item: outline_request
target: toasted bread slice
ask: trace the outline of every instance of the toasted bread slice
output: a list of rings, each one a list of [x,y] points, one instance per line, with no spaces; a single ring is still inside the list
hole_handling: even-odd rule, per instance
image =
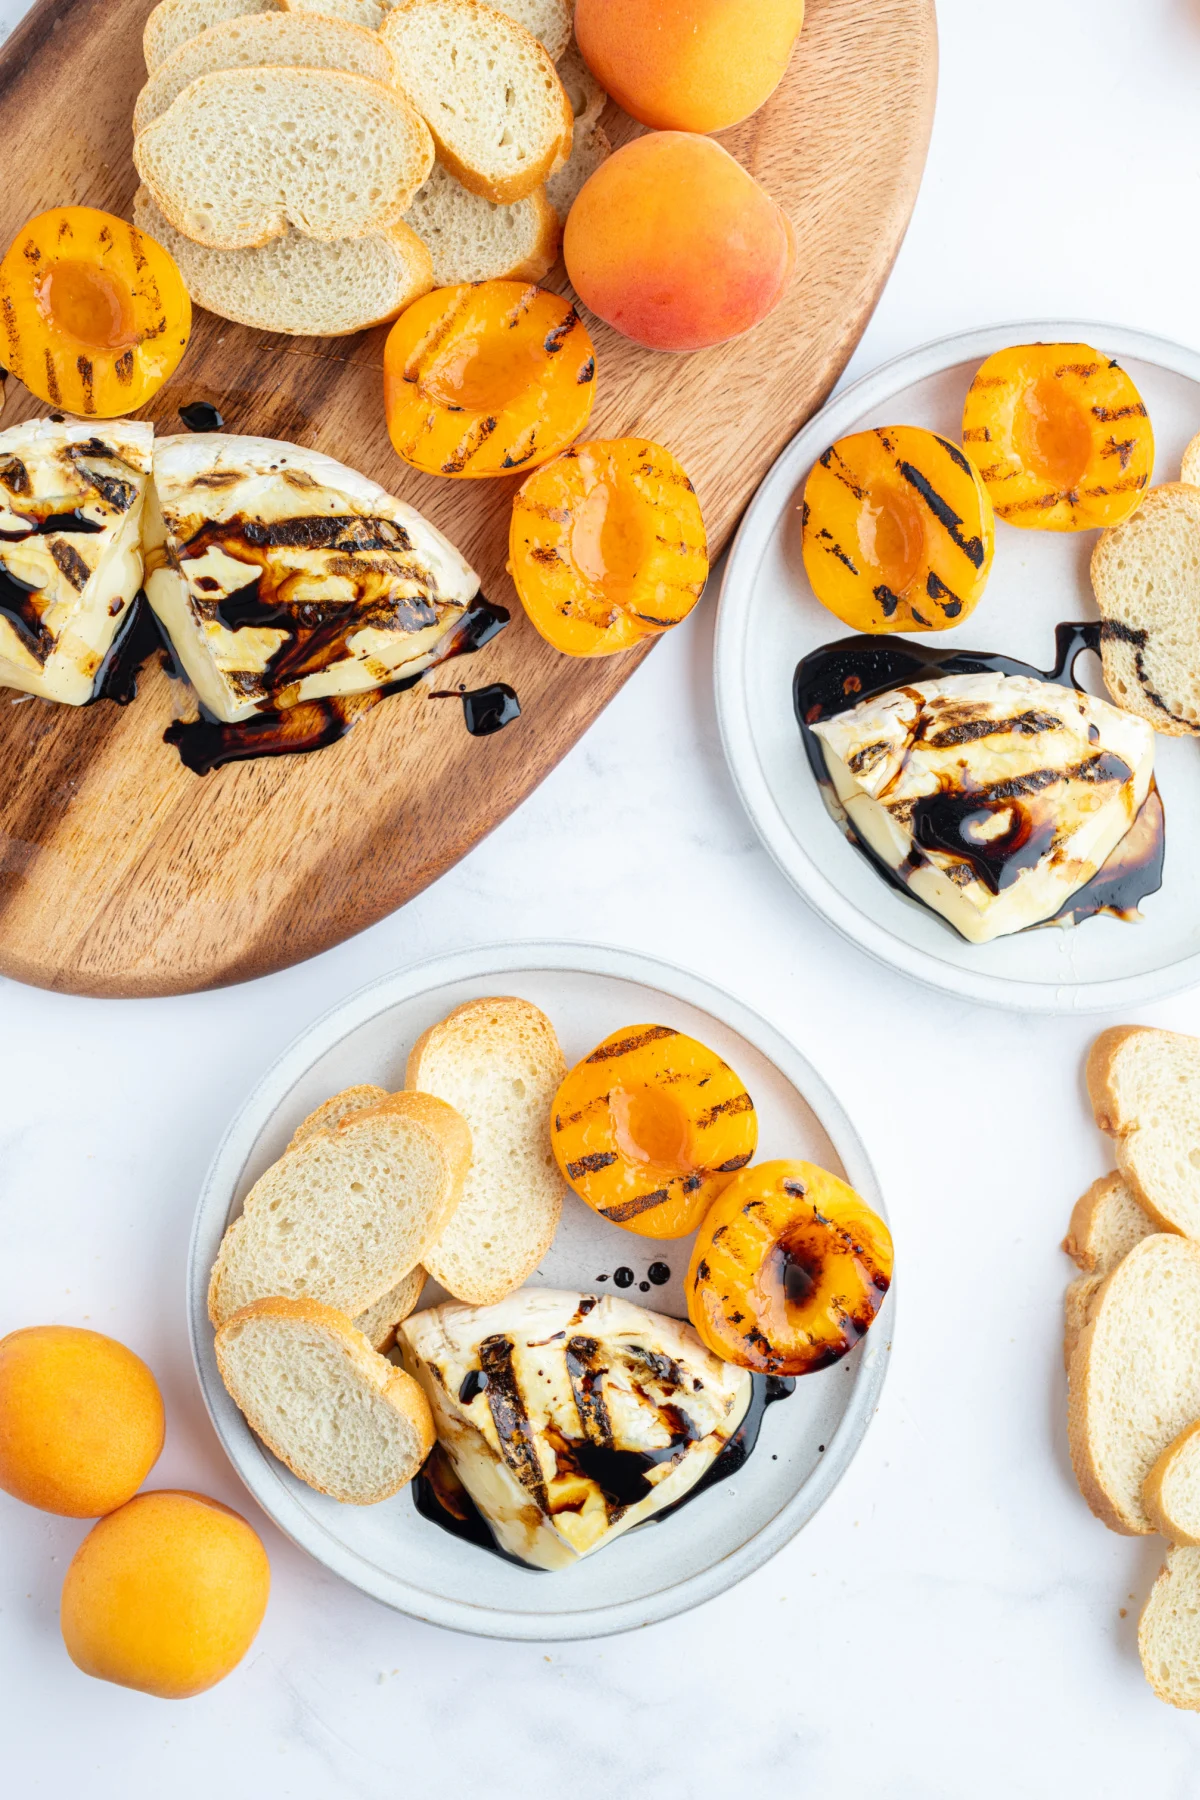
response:
[[[549,179],[546,185],[546,195],[557,216],[561,226],[565,225],[570,210],[584,185],[611,154],[611,145],[604,131],[597,125],[582,125],[576,122],[571,155],[564,167]]]
[[[574,114],[576,128],[598,124],[609,98],[584,60],[573,37],[566,51],[556,60],[556,68]]]
[[[510,204],[529,196],[568,159],[574,118],[551,58],[519,23],[477,0],[409,0],[386,17],[382,34],[396,55],[401,83],[433,133],[439,160],[468,190],[496,203]]]
[[[347,1504],[370,1505],[392,1496],[412,1479],[433,1446],[435,1433],[428,1403],[417,1381],[379,1355],[341,1312],[311,1300],[265,1298],[237,1311],[217,1332],[215,1344],[218,1367],[228,1392],[266,1447],[300,1479],[318,1491]]]
[[[539,42],[556,64],[567,48],[572,36],[574,7],[573,0],[486,0],[494,8],[515,20]]]
[[[437,163],[405,219],[431,254],[435,286],[440,287],[505,278],[538,282],[547,273],[557,257],[561,236],[558,216],[540,187],[524,200],[501,206],[472,193]]]
[[[323,242],[356,237],[398,223],[433,166],[432,140],[424,124],[400,91],[360,76],[332,70],[242,68],[199,76],[135,140],[134,159],[141,177],[163,215],[176,230],[211,249],[242,249],[265,245],[292,228]]]
[[[1188,1710],[1200,1710],[1200,1550],[1187,1547],[1172,1547],[1155,1582],[1139,1621],[1138,1646],[1145,1675],[1158,1698],[1173,1706]]]
[[[1200,734],[1200,487],[1175,482],[1149,490],[1140,506],[1128,519],[1102,533],[1091,560],[1092,584],[1101,615],[1101,648],[1105,683],[1119,707],[1145,718],[1158,733],[1179,736]]]
[[[281,0],[159,0],[148,16],[143,34],[143,55],[150,76],[183,44],[211,27],[237,17],[280,10]]]
[[[1075,1205],[1063,1248],[1085,1273],[1067,1287],[1065,1296],[1064,1361],[1068,1367],[1078,1336],[1086,1324],[1093,1301],[1107,1275],[1138,1241],[1158,1229],[1118,1174],[1099,1177]]]
[[[1087,1064],[1087,1084],[1097,1124],[1114,1137],[1117,1166],[1134,1196],[1159,1228],[1200,1238],[1200,1038],[1151,1028],[1117,1027],[1102,1032],[1092,1045]]]
[[[427,1094],[402,1093],[344,1119],[331,1131],[315,1132],[268,1169],[247,1195],[242,1215],[227,1228],[208,1287],[210,1319],[217,1326],[251,1301],[272,1296],[318,1299],[355,1319],[411,1272],[443,1232],[460,1200],[471,1158],[470,1132],[460,1115],[446,1103]]]
[[[384,1352],[394,1343],[397,1328],[414,1310],[427,1278],[425,1269],[418,1265],[380,1299],[354,1320],[354,1324],[371,1342],[376,1351]],[[319,1132],[334,1130],[342,1120],[387,1100],[389,1095],[387,1090],[372,1084],[361,1084],[347,1089],[332,1097],[307,1116],[296,1129],[287,1147],[289,1151]]]
[[[241,67],[300,67],[337,70],[360,75],[386,85],[397,84],[395,60],[378,34],[346,22],[313,14],[270,12],[242,16],[218,24],[188,40],[159,65],[139,95],[132,120],[135,136],[162,114],[194,79],[205,74]]]
[[[1155,1529],[1144,1504],[1142,1486],[1157,1459],[1187,1425],[1200,1417],[1200,1244],[1174,1234],[1155,1234],[1137,1243],[1104,1281],[1071,1358],[1068,1424],[1072,1462],[1083,1496],[1096,1516],[1114,1530],[1128,1535],[1148,1533]]]
[[[433,263],[427,248],[403,220],[379,232],[324,244],[291,230],[263,247],[223,252],[196,244],[168,224],[145,187],[138,188],[132,212],[138,227],[168,250],[180,268],[194,303],[221,317],[262,330],[302,336],[342,337],[391,320],[434,285]]]
[[[423,1256],[424,1267],[458,1299],[474,1305],[492,1304],[523,1284],[550,1246],[561,1214],[563,1188],[550,1145],[550,1113],[554,1097],[567,1069],[552,1023],[533,1004],[515,997],[468,1001],[424,1034],[409,1054],[406,1085],[438,1096],[461,1112],[471,1128],[473,1159],[459,1208],[437,1242]]]
[[[1200,1420],[1186,1427],[1159,1456],[1143,1482],[1143,1501],[1147,1515],[1154,1527],[1172,1543],[1200,1548]]]

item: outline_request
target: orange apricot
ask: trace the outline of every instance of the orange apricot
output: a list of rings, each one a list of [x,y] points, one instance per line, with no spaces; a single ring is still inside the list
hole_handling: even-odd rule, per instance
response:
[[[169,1699],[187,1698],[204,1691],[229,1674],[249,1649],[265,1614],[270,1584],[269,1560],[260,1539],[243,1517],[221,1503],[195,1492],[162,1490],[139,1495],[99,1522],[82,1542],[69,1567],[62,1592],[59,1624],[71,1660],[87,1675]]]
[[[767,100],[784,74],[804,17],[804,0],[618,0],[576,0],[575,31],[582,54],[606,92],[629,114],[650,127],[704,133],[722,130],[753,114]]]
[[[726,1187],[704,1218],[693,1248],[686,1284],[689,1319],[704,1342],[721,1359],[760,1373],[796,1377],[827,1367],[847,1354],[871,1327],[891,1283],[893,1244],[886,1224],[846,1182],[810,1162],[779,1160],[748,1167]]]
[[[100,1333],[67,1326],[42,1326],[17,1330],[0,1340],[0,1487],[25,1503],[56,1514],[81,1518],[103,1515],[127,1502],[145,1479],[158,1456],[164,1440],[164,1411],[160,1392],[150,1369],[129,1348]]]
[[[795,254],[794,234],[786,213],[730,154],[710,139],[682,132],[661,132],[639,138],[619,149],[587,181],[570,211],[564,237],[564,254],[571,281],[584,304],[623,335],[648,348],[680,352],[697,350],[740,335],[759,323],[779,303],[791,277]]]
[[[662,1025],[631,1025],[610,1035],[565,1077],[552,1108],[552,1147],[564,1179],[595,1213],[635,1234],[657,1238],[678,1238],[694,1230],[708,1207],[752,1157],[757,1143],[757,1118],[751,1097],[736,1073],[703,1043]]]
[[[191,301],[182,276],[171,255],[154,240],[120,218],[90,207],[63,207],[40,214],[23,227],[0,262],[0,313],[4,335],[3,358],[12,372],[44,403],[87,417],[111,418],[131,413],[148,401],[176,368],[187,346],[191,327]]]
[[[491,478],[542,464],[575,440],[587,423],[595,391],[596,360],[591,338],[569,301],[524,282],[500,280],[433,290],[410,306],[393,326],[385,346],[384,395],[388,432],[397,455],[423,472],[461,478]]]
[[[703,591],[709,568],[704,521],[693,486],[677,460],[662,447],[638,438],[578,444],[530,476],[516,495],[511,522],[509,568],[526,613],[540,634],[562,653],[578,656],[610,655],[670,629],[689,614]]]

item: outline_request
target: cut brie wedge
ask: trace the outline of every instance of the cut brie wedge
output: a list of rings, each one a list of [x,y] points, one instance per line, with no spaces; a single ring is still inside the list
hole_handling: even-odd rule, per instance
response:
[[[128,421],[70,422],[42,419],[0,431],[0,683],[60,703],[83,706],[95,696],[97,676],[139,590],[142,578],[141,527],[153,445],[152,425]]]
[[[476,1309],[451,1302],[409,1317],[398,1334],[405,1367],[419,1380],[429,1398],[440,1443],[502,1550],[539,1569],[561,1570],[684,1497],[710,1469],[747,1414],[752,1392],[750,1375],[714,1358],[689,1326],[613,1296],[598,1297],[527,1288],[492,1306]]]
[[[1154,733],[1144,721],[1086,693],[1028,677],[988,672],[944,677],[897,688],[814,725],[837,800],[854,834],[910,891],[974,944],[1053,919],[1093,877],[1124,838],[1150,792],[1154,761]]]
[[[155,448],[155,491],[148,506],[145,537],[148,597],[206,711],[219,720],[235,724],[261,710],[329,696],[363,693],[422,671],[479,590],[479,580],[451,544],[418,513],[361,474],[315,451],[274,440],[213,434],[160,438]]]

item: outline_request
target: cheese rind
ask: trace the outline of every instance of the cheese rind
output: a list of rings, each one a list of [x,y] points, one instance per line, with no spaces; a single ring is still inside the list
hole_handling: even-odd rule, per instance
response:
[[[501,1547],[536,1568],[564,1569],[685,1496],[712,1466],[747,1414],[752,1390],[750,1375],[713,1357],[690,1326],[614,1296],[597,1297],[527,1288],[492,1306],[476,1308],[450,1303],[410,1316],[397,1336],[405,1364],[429,1397],[440,1442]],[[608,1468],[615,1468],[624,1499],[614,1494]]]
[[[914,683],[867,700],[814,726],[837,801],[855,834],[913,893],[972,943],[984,943],[1051,919],[1089,882],[1125,837],[1151,789],[1154,763],[1154,733],[1142,720],[1084,692],[1028,677],[985,672]],[[938,806],[958,837],[936,823]]]

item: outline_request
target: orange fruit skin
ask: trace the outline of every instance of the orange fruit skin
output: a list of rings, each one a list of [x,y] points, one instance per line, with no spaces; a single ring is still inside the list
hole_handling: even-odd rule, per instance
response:
[[[265,1614],[270,1584],[269,1561],[259,1537],[241,1516],[218,1501],[186,1491],[161,1490],[139,1495],[93,1527],[74,1557],[64,1583],[60,1613],[62,1635],[71,1660],[87,1675],[167,1699],[187,1698],[207,1690],[228,1675],[248,1651]]]
[[[751,115],[765,103],[783,76],[804,19],[804,0],[576,0],[575,29],[581,52],[602,86],[624,110],[649,127],[706,133],[721,130]]]
[[[684,352],[705,348],[747,332],[771,312],[783,296],[793,271],[796,247],[791,223],[781,208],[732,156],[710,139],[682,132],[661,132],[637,139],[615,152],[584,185],[569,214],[564,237],[564,257],[572,283],[585,305],[623,335],[650,349]]]
[[[116,1340],[89,1330],[65,1326],[39,1326],[16,1331],[0,1340],[0,1487],[30,1505],[52,1513],[79,1518],[97,1517],[125,1504],[141,1485],[160,1454],[164,1437],[164,1408],[155,1378],[143,1361]]]

